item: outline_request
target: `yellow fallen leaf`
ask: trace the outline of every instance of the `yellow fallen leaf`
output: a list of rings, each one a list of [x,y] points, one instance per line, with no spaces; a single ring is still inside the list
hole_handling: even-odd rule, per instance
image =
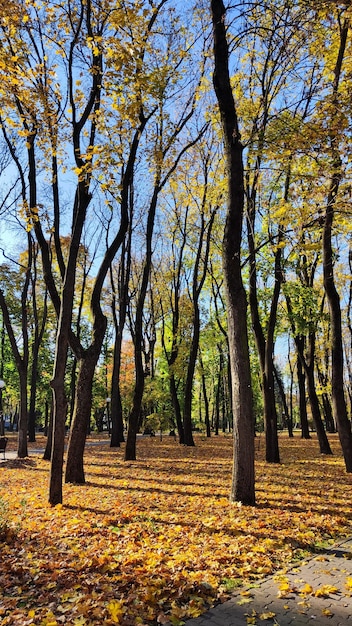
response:
[[[323,585],[314,592],[314,596],[319,597],[327,597],[331,594],[336,593],[338,592],[338,588],[334,586],[328,585]]]
[[[237,604],[240,606],[249,603],[253,601],[253,597],[245,597],[247,598],[243,598],[237,601]]]
[[[108,604],[107,608],[110,613],[111,618],[114,623],[119,623],[120,617],[122,616],[124,612],[122,608],[122,604],[121,602],[117,600],[113,600]]]
[[[345,584],[345,586],[348,588],[346,589],[352,590],[352,577],[347,577]]]
[[[325,616],[330,617],[334,614],[327,608],[326,608],[322,610],[322,614]]]
[[[306,583],[299,591],[300,594],[305,594],[303,595],[310,594],[313,592],[313,588],[310,584]]]
[[[273,612],[269,611],[270,612],[265,612],[260,614],[259,617],[260,620],[267,620],[272,619],[277,615]]]

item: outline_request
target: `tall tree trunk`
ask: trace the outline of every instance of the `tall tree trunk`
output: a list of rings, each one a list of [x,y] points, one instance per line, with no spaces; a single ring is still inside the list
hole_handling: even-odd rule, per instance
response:
[[[142,343],[142,317],[143,303],[140,302],[140,320],[136,322],[134,337],[135,365],[135,382],[133,396],[133,402],[129,417],[124,460],[136,460],[136,441],[139,425],[142,403],[144,388],[144,371],[142,357],[142,351],[141,347]]]
[[[292,438],[293,436],[293,426],[292,413],[289,412],[285,391],[282,379],[279,372],[274,363],[274,371],[275,379],[277,383],[284,410],[284,415],[288,431],[289,437]]]
[[[176,381],[172,371],[169,375],[169,382],[170,394],[173,408],[178,432],[179,444],[185,444],[184,425],[183,427],[182,413],[179,399],[178,397]]]
[[[192,430],[192,409],[193,387],[193,382],[199,343],[199,335],[200,327],[198,303],[193,303],[195,308],[193,318],[193,333],[188,362],[184,394],[183,424],[184,428],[184,443],[188,446],[195,446]]]
[[[351,423],[348,417],[344,388],[343,344],[342,337],[341,311],[339,295],[336,288],[334,276],[334,257],[332,247],[332,234],[335,204],[342,176],[342,162],[339,152],[336,133],[330,133],[330,139],[332,158],[332,174],[325,215],[323,234],[323,267],[324,285],[329,306],[331,323],[332,371],[332,397],[334,416],[336,421],[347,473],[352,473],[352,434]],[[333,103],[338,114],[339,107],[338,96],[339,84],[350,25],[349,19],[345,19],[340,29],[340,46],[334,71],[333,94]]]
[[[212,211],[208,224],[206,223],[205,210],[207,200],[208,184],[208,163],[204,163],[204,188],[202,200],[201,215],[201,224],[196,257],[193,271],[192,288],[193,318],[193,331],[188,363],[184,396],[184,426],[185,444],[189,446],[194,446],[194,442],[192,432],[192,404],[194,372],[195,370],[199,346],[200,328],[200,319],[199,300],[206,276],[210,246],[210,239],[215,216],[216,214],[216,209]],[[205,236],[205,251],[203,242]]]
[[[299,412],[301,428],[301,438],[306,439],[310,439],[311,437],[309,430],[308,416],[307,412],[306,389],[306,376],[305,371],[302,364],[302,360],[299,354],[304,354],[305,337],[302,335],[295,337],[295,341],[297,352],[297,375],[299,399]]]
[[[73,212],[74,218],[69,253],[63,285],[56,344],[55,359],[53,378],[51,383],[54,401],[53,406],[53,432],[51,466],[49,484],[49,503],[54,506],[62,503],[63,496],[62,483],[65,438],[65,426],[67,414],[67,400],[65,390],[65,377],[69,340],[71,332],[71,324],[75,285],[77,259],[81,240],[81,236],[88,206],[91,198],[85,181],[80,181],[77,187]]]
[[[209,402],[207,392],[205,375],[203,371],[202,373],[202,389],[203,397],[205,412],[205,417],[204,415],[206,430],[206,435],[209,439],[211,436],[210,420],[209,413]]]
[[[152,260],[152,242],[153,236],[155,215],[160,187],[159,173],[156,180],[147,218],[146,241],[146,251],[143,268],[140,289],[137,301],[135,321],[133,332],[134,349],[135,357],[135,382],[132,407],[129,417],[125,453],[125,460],[136,460],[136,440],[138,431],[141,412],[145,380],[142,354],[143,338],[143,313],[150,273]]]
[[[22,290],[21,298],[22,320],[22,334],[21,339],[23,343],[22,351],[23,355],[20,354],[6,301],[2,291],[0,288],[0,306],[3,315],[3,319],[9,339],[19,376],[20,390],[20,399],[18,429],[18,458],[24,458],[28,456],[27,435],[28,428],[27,389],[28,359],[28,346],[27,315],[26,308],[29,278],[29,271],[27,270],[26,278],[24,286]]]
[[[46,401],[45,406],[45,410],[46,432],[47,440],[43,456],[43,459],[50,461],[51,457],[52,447],[52,442],[53,420],[53,402],[51,399],[50,406],[50,410],[48,401]]]
[[[122,343],[122,336],[119,331],[119,329],[115,327],[115,341],[113,355],[113,368],[111,380],[111,432],[110,447],[120,447],[120,443],[124,441],[123,409],[120,388],[121,355]]]
[[[328,383],[328,375],[323,372],[317,361],[317,371],[319,383],[323,390],[321,393],[321,397],[323,408],[324,416],[326,427],[327,432],[332,433],[336,433],[336,428],[333,416],[332,408],[330,400],[329,395],[326,390],[326,387]]]
[[[28,447],[27,443],[28,427],[28,418],[27,403],[28,397],[27,390],[27,368],[22,368],[19,370],[20,388],[20,407],[19,411],[18,434],[18,454],[17,452],[19,458],[24,458],[28,456]]]
[[[231,501],[240,501],[246,505],[255,505],[254,445],[254,419],[247,328],[247,302],[241,274],[241,239],[244,204],[244,178],[242,154],[243,148],[240,139],[237,116],[230,80],[228,63],[229,53],[226,36],[225,17],[226,12],[222,0],[211,0],[214,41],[214,53],[215,67],[213,79],[222,121],[225,149],[226,172],[228,187],[228,201],[223,243],[223,263],[227,304],[229,348],[231,367],[232,404],[234,425],[233,430],[234,447],[233,452],[233,471],[230,497]]]
[[[331,455],[332,453],[321,416],[319,401],[316,389],[314,369],[315,363],[315,332],[311,332],[309,336],[309,353],[307,359],[303,352],[299,352],[299,357],[304,368],[306,376],[309,399],[313,422],[316,430],[321,454]],[[302,344],[296,345],[298,350],[301,348]]]
[[[209,412],[209,402],[206,384],[206,378],[203,363],[201,351],[199,351],[199,359],[201,371],[201,382],[202,384],[200,396],[200,403],[203,396],[204,407],[205,411],[204,419],[206,430],[206,435],[208,438],[211,436],[211,432]]]
[[[102,338],[94,346],[87,350],[78,363],[78,376],[76,386],[74,410],[70,432],[65,473],[65,483],[85,484],[84,464],[83,461],[87,431],[90,419],[92,404],[92,385],[97,361],[99,357],[105,331],[106,324],[103,320],[100,332]]]

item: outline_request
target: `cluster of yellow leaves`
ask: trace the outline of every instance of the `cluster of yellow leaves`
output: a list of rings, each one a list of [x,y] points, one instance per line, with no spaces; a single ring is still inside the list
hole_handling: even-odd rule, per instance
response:
[[[41,626],[80,625],[129,626],[165,624],[176,626],[189,617],[196,617],[227,595],[235,585],[250,583],[302,557],[339,536],[351,533],[352,477],[345,474],[339,450],[333,458],[320,458],[316,441],[281,438],[282,465],[268,466],[262,459],[262,448],[257,453],[257,507],[240,507],[229,502],[232,450],[232,437],[221,437],[208,440],[198,437],[194,448],[181,447],[171,438],[144,438],[138,441],[138,461],[123,462],[123,447],[114,451],[105,443],[86,447],[86,485],[65,485],[63,506],[52,508],[47,504],[48,464],[36,455],[25,461],[10,461],[0,465],[1,492],[8,504],[17,533],[13,540],[2,545],[2,566],[0,576],[0,619],[3,626],[19,623]]]

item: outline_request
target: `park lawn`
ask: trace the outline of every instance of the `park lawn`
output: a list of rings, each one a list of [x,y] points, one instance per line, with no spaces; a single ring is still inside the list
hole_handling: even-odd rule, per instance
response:
[[[10,529],[1,535],[0,602],[0,619],[2,626],[35,624],[44,626],[71,625],[124,625],[181,624],[185,619],[199,615],[217,602],[225,599],[236,586],[255,582],[262,577],[308,556],[341,537],[352,535],[352,475],[346,475],[337,436],[329,436],[334,453],[332,457],[320,456],[315,435],[308,441],[301,440],[298,433],[291,441],[284,432],[280,437],[281,466],[264,463],[264,435],[256,437],[256,508],[230,503],[228,499],[231,479],[232,445],[231,435],[208,438],[198,435],[194,449],[181,446],[171,437],[140,438],[137,447],[138,460],[130,463],[123,460],[124,445],[113,451],[105,441],[86,446],[86,482],[84,486],[64,485],[64,504],[53,508],[47,504],[49,463],[33,452],[28,459],[0,463],[1,496],[7,504]],[[44,445],[41,439],[33,447]]]

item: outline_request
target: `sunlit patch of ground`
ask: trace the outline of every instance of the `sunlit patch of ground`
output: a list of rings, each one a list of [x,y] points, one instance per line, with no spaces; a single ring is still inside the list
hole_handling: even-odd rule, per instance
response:
[[[264,462],[264,437],[256,438],[256,507],[246,507],[229,503],[232,456],[232,439],[230,435],[208,438],[198,435],[194,449],[181,446],[171,437],[138,439],[137,462],[123,461],[124,446],[112,450],[107,443],[87,445],[85,458],[86,482],[84,486],[64,485],[64,505],[52,508],[47,504],[49,464],[36,453],[31,455],[29,461],[10,461],[0,464],[1,495],[8,505],[9,522],[13,532],[3,536],[1,544],[0,615],[2,625],[27,624],[54,626],[61,624],[109,625],[119,623],[126,626],[172,622],[177,625],[185,618],[198,615],[220,600],[237,585],[253,581],[317,550],[341,536],[352,534],[352,476],[346,474],[337,435],[329,436],[335,454],[331,457],[320,456],[315,436],[309,441],[300,440],[299,433],[292,439],[280,434],[281,465],[270,465]],[[29,447],[39,448],[46,444],[43,437]],[[12,438],[9,449],[16,445]]]

